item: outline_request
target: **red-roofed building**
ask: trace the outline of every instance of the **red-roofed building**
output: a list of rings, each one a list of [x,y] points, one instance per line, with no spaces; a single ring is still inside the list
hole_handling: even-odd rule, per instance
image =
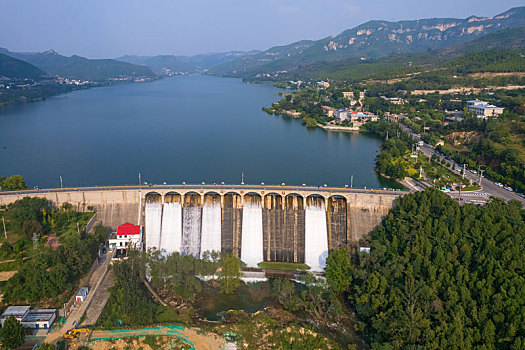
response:
[[[124,254],[125,249],[132,246],[138,249],[142,249],[142,238],[143,234],[141,225],[134,225],[127,222],[117,227],[117,231],[112,234],[109,240],[109,246],[111,250],[115,249],[123,250]]]
[[[116,234],[119,235],[137,235],[141,233],[141,226],[139,225],[134,225],[130,223],[127,222],[123,224],[119,226],[118,226]]]

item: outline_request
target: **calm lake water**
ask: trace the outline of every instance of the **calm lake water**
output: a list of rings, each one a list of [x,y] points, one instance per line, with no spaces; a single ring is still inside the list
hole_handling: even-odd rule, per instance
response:
[[[374,162],[381,140],[372,136],[355,133],[350,134],[330,132],[320,129],[308,130],[298,120],[265,114],[260,108],[278,100],[278,89],[270,85],[252,85],[242,83],[239,79],[219,78],[207,76],[186,76],[169,78],[147,83],[122,85],[78,91],[54,97],[42,102],[0,108],[0,176],[19,174],[24,176],[29,187],[58,187],[60,175],[65,186],[114,185],[137,184],[139,171],[143,180],[152,183],[177,183],[224,182],[229,184],[240,183],[242,173],[247,184],[297,184],[342,186],[350,183],[350,176],[354,175],[354,187],[378,188],[385,186],[374,172]]]

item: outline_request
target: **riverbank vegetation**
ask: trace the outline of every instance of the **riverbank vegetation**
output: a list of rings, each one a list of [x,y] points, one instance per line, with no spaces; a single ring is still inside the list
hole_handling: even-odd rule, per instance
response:
[[[244,284],[240,279],[241,261],[231,254],[219,254],[215,252],[206,255],[201,259],[176,253],[166,254],[156,251],[144,252],[131,252],[129,258],[114,264],[112,272],[115,277],[115,285],[111,290],[110,298],[99,320],[99,327],[110,328],[126,326],[131,327],[154,324],[174,323],[197,326],[231,338],[250,349],[255,349],[260,347],[275,348],[316,345],[325,348],[339,349],[343,344],[355,344],[358,340],[353,331],[353,324],[347,308],[327,282],[308,273],[304,274],[299,283],[280,278],[264,282]],[[154,301],[144,282],[146,278],[167,306]],[[330,328],[338,337],[328,334]]]

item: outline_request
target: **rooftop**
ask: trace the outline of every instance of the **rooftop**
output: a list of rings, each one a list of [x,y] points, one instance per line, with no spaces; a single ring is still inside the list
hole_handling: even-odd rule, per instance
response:
[[[54,309],[34,309],[36,310],[32,310],[24,317],[23,321],[28,322],[44,321],[48,321],[52,319],[56,314],[56,310]]]
[[[141,226],[139,225],[134,225],[130,223],[127,222],[117,227],[117,235],[131,235],[140,234],[140,230]]]
[[[15,318],[20,318],[24,316],[29,310],[31,306],[9,306],[4,312],[1,316],[2,319],[6,318],[11,315],[17,317]]]

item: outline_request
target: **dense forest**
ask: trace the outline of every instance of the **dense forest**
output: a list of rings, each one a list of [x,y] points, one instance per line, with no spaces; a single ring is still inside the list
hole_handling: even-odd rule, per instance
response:
[[[523,259],[525,250],[525,216],[520,203],[512,201],[507,203],[496,198],[484,208],[468,204],[461,206],[437,190],[428,189],[402,197],[381,224],[367,237],[372,251],[368,254],[353,255],[351,273],[335,273],[340,278],[350,276],[352,282],[344,290],[359,319],[359,327],[374,349],[523,349],[525,345],[525,264]]]

